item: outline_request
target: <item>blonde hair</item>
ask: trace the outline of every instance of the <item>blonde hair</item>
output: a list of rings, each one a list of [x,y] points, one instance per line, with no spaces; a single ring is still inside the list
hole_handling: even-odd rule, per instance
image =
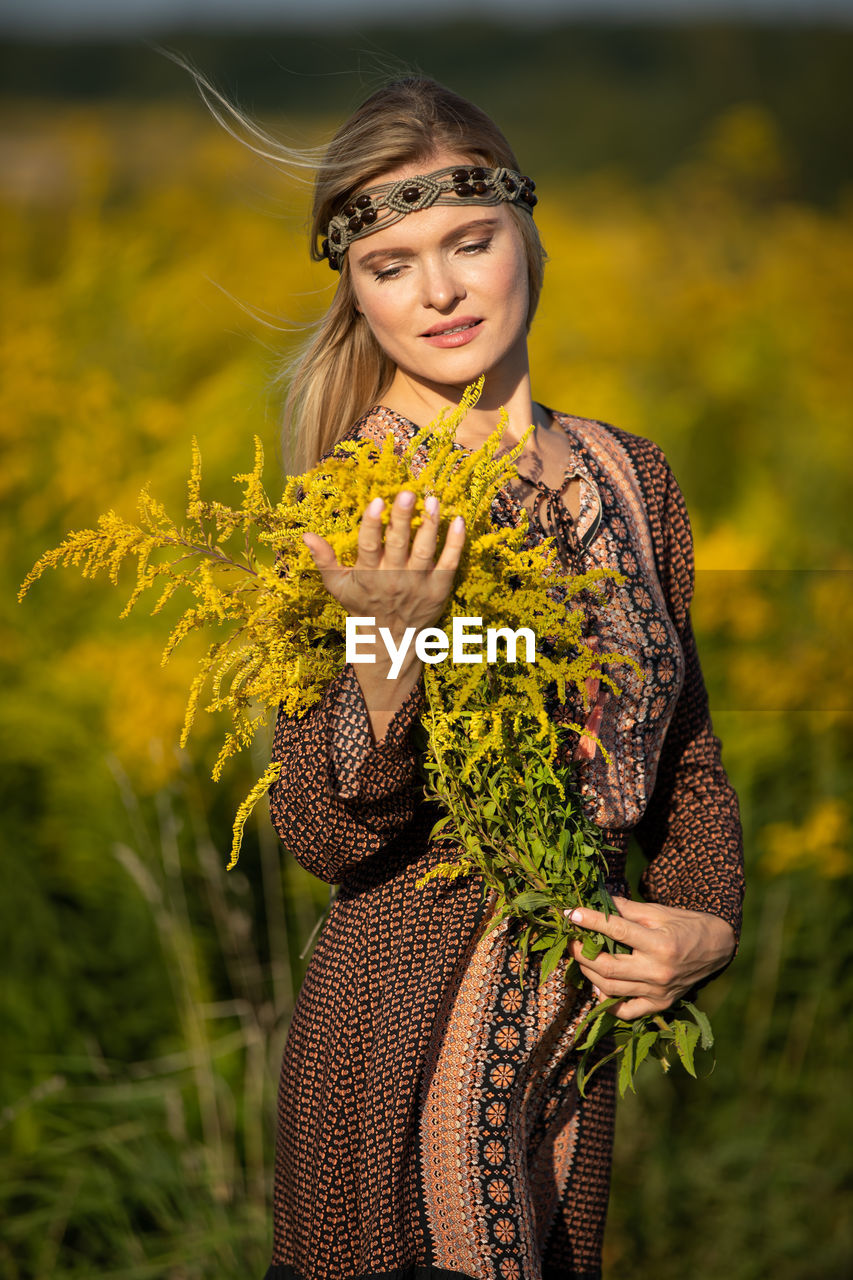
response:
[[[519,164],[504,134],[480,108],[430,78],[413,76],[392,81],[372,94],[340,127],[326,148],[297,151],[269,137],[184,60],[170,55],[191,73],[211,113],[232,135],[297,178],[300,170],[314,170],[310,254],[317,261],[324,261],[319,246],[330,220],[356,192],[390,170],[406,164],[421,164],[443,150],[475,164],[519,170]],[[346,254],[334,300],[282,374],[289,379],[282,432],[282,452],[285,470],[296,475],[314,465],[387,390],[396,369],[357,310]],[[531,215],[513,204],[506,206],[521,236],[527,260],[529,288],[528,330],[541,293],[546,255]]]

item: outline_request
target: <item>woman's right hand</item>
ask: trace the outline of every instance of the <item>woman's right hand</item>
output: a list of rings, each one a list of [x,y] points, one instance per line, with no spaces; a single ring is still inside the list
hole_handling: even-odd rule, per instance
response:
[[[306,532],[303,537],[327,589],[352,616],[375,617],[375,628],[387,627],[398,645],[409,626],[419,630],[434,623],[441,615],[452,589],[466,535],[463,517],[452,520],[440,556],[435,562],[440,501],[432,494],[425,502],[427,516],[411,538],[411,521],[417,495],[404,489],[396,497],[391,507],[389,523],[383,539],[382,518],[383,500],[375,497],[365,510],[359,526],[357,560],[353,567],[341,566],[330,544],[318,534]]]

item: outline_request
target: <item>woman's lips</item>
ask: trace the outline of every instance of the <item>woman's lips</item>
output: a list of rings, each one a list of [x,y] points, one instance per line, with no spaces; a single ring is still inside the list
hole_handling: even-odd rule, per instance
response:
[[[431,345],[442,348],[455,348],[466,344],[473,340],[483,328],[483,320],[463,318],[452,325],[448,325],[440,330],[429,331],[421,336]]]

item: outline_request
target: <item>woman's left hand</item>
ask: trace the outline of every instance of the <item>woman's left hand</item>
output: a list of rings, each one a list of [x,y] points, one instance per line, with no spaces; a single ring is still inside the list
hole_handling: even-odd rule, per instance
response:
[[[626,997],[610,1009],[615,1016],[629,1020],[665,1010],[701,979],[722,968],[735,952],[736,940],[733,928],[720,917],[707,913],[614,897],[617,913],[607,917],[601,912],[584,908],[572,912],[570,920],[586,929],[601,933],[632,948],[631,952],[612,954],[605,948],[594,961],[582,957],[582,940],[570,943],[570,952],[601,999],[615,996]]]

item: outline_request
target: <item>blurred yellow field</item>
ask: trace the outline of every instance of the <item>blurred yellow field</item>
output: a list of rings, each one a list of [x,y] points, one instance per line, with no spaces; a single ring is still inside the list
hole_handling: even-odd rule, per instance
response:
[[[155,953],[170,972],[190,956],[191,979],[166,1027],[155,1007],[163,977],[140,975],[133,1021],[118,1022],[103,1079],[122,1079],[122,1063],[177,1053],[185,1073],[161,1091],[172,1139],[188,1132],[216,1165],[198,1164],[199,1201],[215,1223],[235,1168],[247,1168],[242,1227],[265,1248],[264,1175],[277,1056],[303,961],[299,953],[325,897],[297,871],[279,869],[277,850],[259,828],[241,857],[240,876],[226,891],[248,937],[252,900],[284,882],[287,898],[275,973],[232,998],[268,1006],[257,1060],[238,1007],[215,1014],[236,1037],[204,1079],[191,1075],[212,1043],[209,1022],[228,966],[198,922],[215,908],[190,906],[170,934],[178,850],[197,849],[186,879],[198,892],[225,867],[232,809],[262,767],[264,743],[216,796],[208,777],[223,726],[199,724],[187,754],[176,751],[194,651],[159,666],[169,618],[117,618],[127,593],[68,572],[46,576],[19,607],[14,592],[40,553],[110,508],[130,517],[143,484],[180,513],[193,436],[199,438],[208,495],[231,498],[231,475],[250,468],[254,433],[266,444],[268,489],[274,491],[282,367],[330,298],[336,277],[306,255],[307,188],[296,187],[222,133],[200,108],[6,106],[0,115],[0,279],[2,283],[2,563],[6,582],[0,619],[6,695],[0,722],[0,756],[8,790],[7,924],[33,921],[19,978],[58,966],[59,949],[42,964],[34,937],[51,935],[66,898],[101,921],[80,952],[81,973],[140,973],[140,957]],[[849,772],[853,709],[850,477],[853,309],[853,186],[835,209],[819,210],[777,194],[784,149],[771,116],[748,103],[721,116],[698,154],[655,187],[637,187],[617,171],[539,185],[538,221],[552,258],[532,336],[533,394],[554,408],[608,421],[657,441],[668,455],[693,517],[698,575],[694,616],[726,761],[742,799],[751,885],[740,970],[714,986],[721,1079],[772,1096],[782,1113],[835,1043],[820,1027],[835,1014],[823,993],[836,978],[844,947],[828,941],[850,922],[839,891],[852,873]],[[14,1148],[25,1163],[70,1130],[15,1101],[60,1066],[73,1096],[94,1107],[93,1076],[59,1061],[67,1047],[86,1057],[60,995],[37,987],[47,1015],[35,1031],[22,993],[10,1021],[18,1042],[7,1099]],[[657,1095],[626,1104],[608,1249],[614,1277],[627,1275],[637,1205],[619,1210],[641,1137],[642,1107],[674,1108]],[[717,1119],[744,1197],[764,1186],[754,1150],[737,1165],[739,1111]],[[137,1275],[191,1276],[215,1273],[181,1269],[181,1216],[162,1215],[155,1230],[170,1236],[163,1266]],[[154,843],[131,857],[115,772]],[[245,1132],[236,1110],[247,1078],[257,1115]],[[823,1111],[808,1162],[815,1168],[833,1124]],[[244,1276],[240,1242],[216,1274]],[[171,865],[164,850],[172,808],[179,813]],[[121,921],[128,948],[116,961],[111,923]],[[320,122],[299,141],[320,141],[333,122]],[[657,1276],[712,1275],[689,1265]],[[776,1277],[830,1275],[796,1268]]]
[[[306,194],[219,131],[206,117],[158,107],[5,114],[2,125],[4,343],[2,427],[7,460],[0,483],[14,521],[4,526],[4,563],[17,572],[68,528],[85,525],[109,507],[128,515],[144,482],[179,509],[192,435],[200,440],[211,493],[247,464],[255,431],[276,458],[279,368],[330,298],[334,282],[324,264],[310,264],[305,248]],[[549,404],[650,436],[664,447],[689,501],[700,573],[696,612],[702,632],[742,627],[756,608],[764,635],[775,630],[758,586],[759,571],[849,570],[852,563],[845,525],[849,416],[853,378],[847,347],[853,312],[853,199],[834,215],[762,197],[762,175],[770,182],[780,161],[771,119],[746,107],[722,119],[708,142],[705,158],[655,190],[633,189],[614,172],[563,187],[546,186],[537,217],[552,258],[531,340],[535,392]],[[99,613],[99,622],[63,639],[64,661],[85,674],[98,669],[98,645],[139,647],[142,631],[111,624],[109,591],[50,582],[11,618],[13,634],[50,627],[52,593]],[[185,675],[177,670],[161,675],[160,717],[140,716],[137,742],[126,728],[114,738],[127,768],[150,772],[149,740],[175,737],[175,692]],[[796,667],[774,672],[774,708],[813,706],[814,661],[803,651]],[[728,670],[727,709],[739,705],[755,675]],[[830,610],[820,607],[820,622],[839,642],[844,592]],[[120,657],[105,703],[129,697]],[[810,592],[826,590],[825,577],[816,575]],[[848,687],[850,671],[841,667],[837,683]],[[821,658],[825,636],[811,639]]]

